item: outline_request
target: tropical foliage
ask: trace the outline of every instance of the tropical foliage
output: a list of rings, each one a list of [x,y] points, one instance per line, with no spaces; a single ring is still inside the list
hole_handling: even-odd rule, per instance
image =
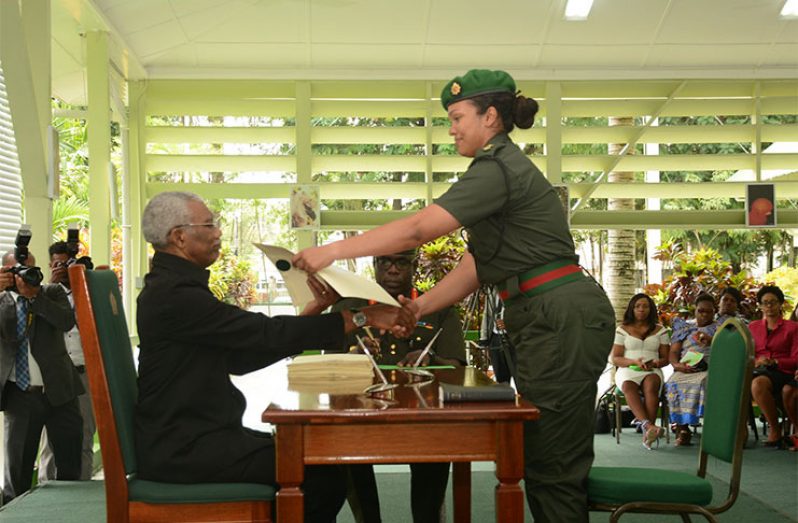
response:
[[[219,258],[210,268],[209,286],[213,294],[220,300],[226,303],[246,309],[252,305],[256,298],[256,278],[251,269],[249,262],[242,260],[232,252],[229,247],[222,247]]]
[[[740,308],[740,314],[749,320],[757,318],[759,313],[757,308],[756,291],[763,285],[743,272],[735,272],[730,262],[724,260],[717,250],[706,248],[689,253],[680,250],[670,242],[665,249],[659,251],[656,257],[673,265],[672,274],[665,278],[662,284],[648,284],[643,291],[653,298],[658,307],[661,322],[669,327],[674,317],[693,318],[695,298],[702,293],[708,293],[717,299],[725,288],[734,287],[742,292],[744,299]]]
[[[781,267],[766,274],[763,281],[777,285],[784,293],[787,299],[792,303],[798,302],[798,269],[791,267]],[[785,306],[785,312],[792,312],[790,308]]]
[[[465,251],[465,243],[457,231],[438,238],[419,247],[417,268],[415,278],[415,285],[420,290],[426,292],[436,284],[458,264]]]

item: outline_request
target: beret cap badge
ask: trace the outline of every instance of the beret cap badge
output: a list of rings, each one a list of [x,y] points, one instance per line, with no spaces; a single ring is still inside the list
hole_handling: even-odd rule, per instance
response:
[[[500,93],[516,94],[516,84],[512,77],[504,71],[498,70],[472,69],[462,76],[458,76],[449,81],[443,88],[441,92],[441,102],[444,108],[448,110],[448,106],[452,103],[482,95]]]

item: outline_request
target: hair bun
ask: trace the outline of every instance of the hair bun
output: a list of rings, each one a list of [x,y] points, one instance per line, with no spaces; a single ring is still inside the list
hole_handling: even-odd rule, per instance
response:
[[[539,107],[538,103],[533,98],[529,98],[519,94],[515,99],[515,103],[513,111],[513,119],[516,126],[523,129],[527,129],[533,126],[535,116],[538,111]]]

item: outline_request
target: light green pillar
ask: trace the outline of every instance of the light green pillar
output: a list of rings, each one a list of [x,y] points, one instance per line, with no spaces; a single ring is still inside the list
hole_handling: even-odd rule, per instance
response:
[[[88,110],[87,125],[89,160],[89,184],[90,252],[95,264],[110,264],[110,233],[111,227],[109,181],[109,174],[111,139],[110,132],[110,114],[108,33],[100,31],[89,31],[86,35],[87,61]]]
[[[425,87],[426,101],[425,124],[425,179],[427,187],[426,201],[425,205],[431,205],[433,202],[433,190],[434,186],[432,161],[433,159],[433,132],[434,128],[433,123],[433,106],[438,101],[433,101],[432,82],[427,81]]]
[[[296,154],[297,184],[312,184],[311,118],[311,86],[309,81],[297,81],[296,86]],[[316,232],[300,230],[297,234],[298,250],[316,245]]]
[[[33,236],[29,251],[35,256],[38,265],[46,269],[48,265],[47,249],[51,241],[51,221],[52,204],[47,192],[47,148],[46,133],[51,121],[50,96],[51,88],[50,55],[50,0],[32,0],[19,3],[3,0],[0,3],[0,60],[3,66],[24,190],[25,223],[31,224]]]
[[[553,184],[558,184],[562,182],[562,92],[560,82],[547,82],[545,94],[546,100],[546,141],[545,145],[546,157],[546,178]]]
[[[145,124],[145,117],[142,104],[144,98],[146,84],[144,80],[128,82],[129,113],[128,118],[128,143],[129,179],[129,218],[131,245],[131,254],[130,259],[125,261],[125,269],[132,279],[132,291],[129,298],[129,302],[125,304],[128,315],[128,322],[132,335],[136,328],[135,316],[136,312],[136,298],[143,285],[143,278],[148,270],[148,248],[141,232],[141,217],[143,209],[147,201],[146,188],[146,167],[144,162],[145,144],[144,132]]]

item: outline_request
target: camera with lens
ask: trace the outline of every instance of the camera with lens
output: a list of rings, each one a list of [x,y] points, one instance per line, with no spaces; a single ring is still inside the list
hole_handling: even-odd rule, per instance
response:
[[[79,228],[75,225],[71,225],[68,229],[67,234],[67,252],[68,258],[65,264],[68,267],[75,264],[84,265],[88,271],[94,268],[93,262],[89,256],[78,257],[80,242],[79,234],[80,232]]]
[[[29,226],[24,225],[19,229],[15,241],[14,257],[17,264],[6,270],[10,273],[20,277],[27,285],[36,287],[42,283],[44,277],[40,268],[33,266],[24,266],[29,257],[28,246],[32,236]],[[7,289],[11,291],[18,292],[15,284]]]

